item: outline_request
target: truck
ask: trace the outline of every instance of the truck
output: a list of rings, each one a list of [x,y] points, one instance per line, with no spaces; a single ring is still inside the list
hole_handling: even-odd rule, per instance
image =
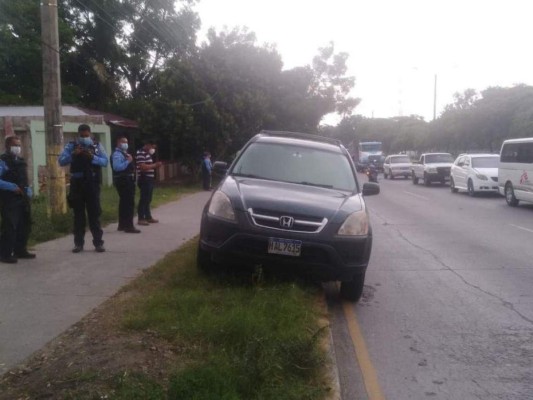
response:
[[[454,162],[453,156],[449,153],[423,153],[418,161],[413,162],[411,169],[412,182],[416,185],[421,179],[426,186],[430,186],[432,182],[437,182],[444,184],[450,180],[450,176],[451,168]]]
[[[356,168],[358,172],[362,172],[369,164],[370,162],[374,162],[377,165],[378,169],[382,170],[384,157],[382,151],[382,143],[375,141],[360,141],[357,146],[357,157],[354,157]]]

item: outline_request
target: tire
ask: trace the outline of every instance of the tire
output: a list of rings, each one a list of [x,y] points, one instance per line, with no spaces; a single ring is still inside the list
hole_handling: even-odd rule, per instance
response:
[[[216,268],[214,263],[211,259],[211,255],[208,251],[201,249],[200,244],[198,244],[197,253],[197,258],[196,260],[198,269],[207,274],[213,273]]]
[[[518,206],[519,202],[518,198],[517,200],[514,194],[514,190],[512,185],[510,182],[506,184],[505,189],[505,195],[506,201],[509,206],[514,207]]]
[[[476,193],[474,189],[473,183],[471,179],[469,179],[467,184],[467,188],[469,196],[474,197],[476,196]]]
[[[364,286],[365,274],[364,272],[363,274],[355,275],[351,281],[345,281],[341,282],[340,291],[340,297],[345,300],[355,302],[359,301],[362,295]]]
[[[417,183],[418,185],[419,177],[418,179],[413,171],[412,173],[412,183],[416,185]]]
[[[450,177],[450,189],[452,193],[458,193],[458,189],[455,186],[453,177]]]
[[[425,186],[430,186],[431,184],[431,180],[430,182],[429,178],[425,172],[424,175],[423,181]]]

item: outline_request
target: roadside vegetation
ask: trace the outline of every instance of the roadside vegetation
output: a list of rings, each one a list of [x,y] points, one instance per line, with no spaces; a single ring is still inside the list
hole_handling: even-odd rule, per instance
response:
[[[66,214],[61,216],[53,221],[47,213],[46,196],[38,196],[32,200],[32,231],[30,237],[29,244],[32,245],[54,239],[72,233],[73,216],[71,208]],[[170,184],[156,186],[154,190],[152,204],[153,207],[169,202],[177,200],[183,195],[200,190],[200,186],[197,184]],[[112,186],[102,186],[101,193],[101,203],[102,209],[101,222],[103,226],[118,220],[118,210],[119,198],[115,188]],[[136,199],[135,204],[138,204],[139,194],[139,190],[136,190]]]
[[[0,399],[27,398],[80,399],[186,399],[190,400],[251,399],[324,399],[331,390],[324,370],[327,365],[323,343],[326,336],[325,308],[317,285],[293,280],[281,281],[256,272],[210,276],[199,273],[195,265],[197,240],[193,240],[178,250],[170,254],[34,356],[25,366],[6,375],[0,384]]]

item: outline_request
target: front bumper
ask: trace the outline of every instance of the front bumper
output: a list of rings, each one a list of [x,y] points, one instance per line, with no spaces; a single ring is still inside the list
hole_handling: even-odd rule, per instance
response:
[[[213,218],[203,214],[200,241],[201,249],[210,253],[212,261],[230,265],[254,265],[261,264],[265,266],[279,267],[308,275],[323,281],[338,280],[344,281],[351,280],[354,276],[365,272],[367,267],[371,252],[372,238],[371,231],[367,237],[357,238],[347,238],[320,233],[316,235],[305,235],[288,232],[271,231],[267,229],[258,229],[252,226],[244,228],[238,224],[230,223]],[[302,241],[301,253],[299,257],[281,255],[268,253],[268,242],[270,237],[298,240]]]

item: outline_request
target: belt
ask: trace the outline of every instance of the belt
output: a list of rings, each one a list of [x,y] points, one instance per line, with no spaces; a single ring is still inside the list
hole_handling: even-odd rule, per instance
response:
[[[121,175],[113,175],[114,180],[115,179],[126,178],[134,178],[134,174],[129,174],[125,175],[123,174]]]
[[[81,179],[86,178],[85,174],[82,172],[78,172],[74,173],[71,173],[70,176],[71,179]],[[98,176],[94,173],[91,173],[91,178],[95,178]]]

